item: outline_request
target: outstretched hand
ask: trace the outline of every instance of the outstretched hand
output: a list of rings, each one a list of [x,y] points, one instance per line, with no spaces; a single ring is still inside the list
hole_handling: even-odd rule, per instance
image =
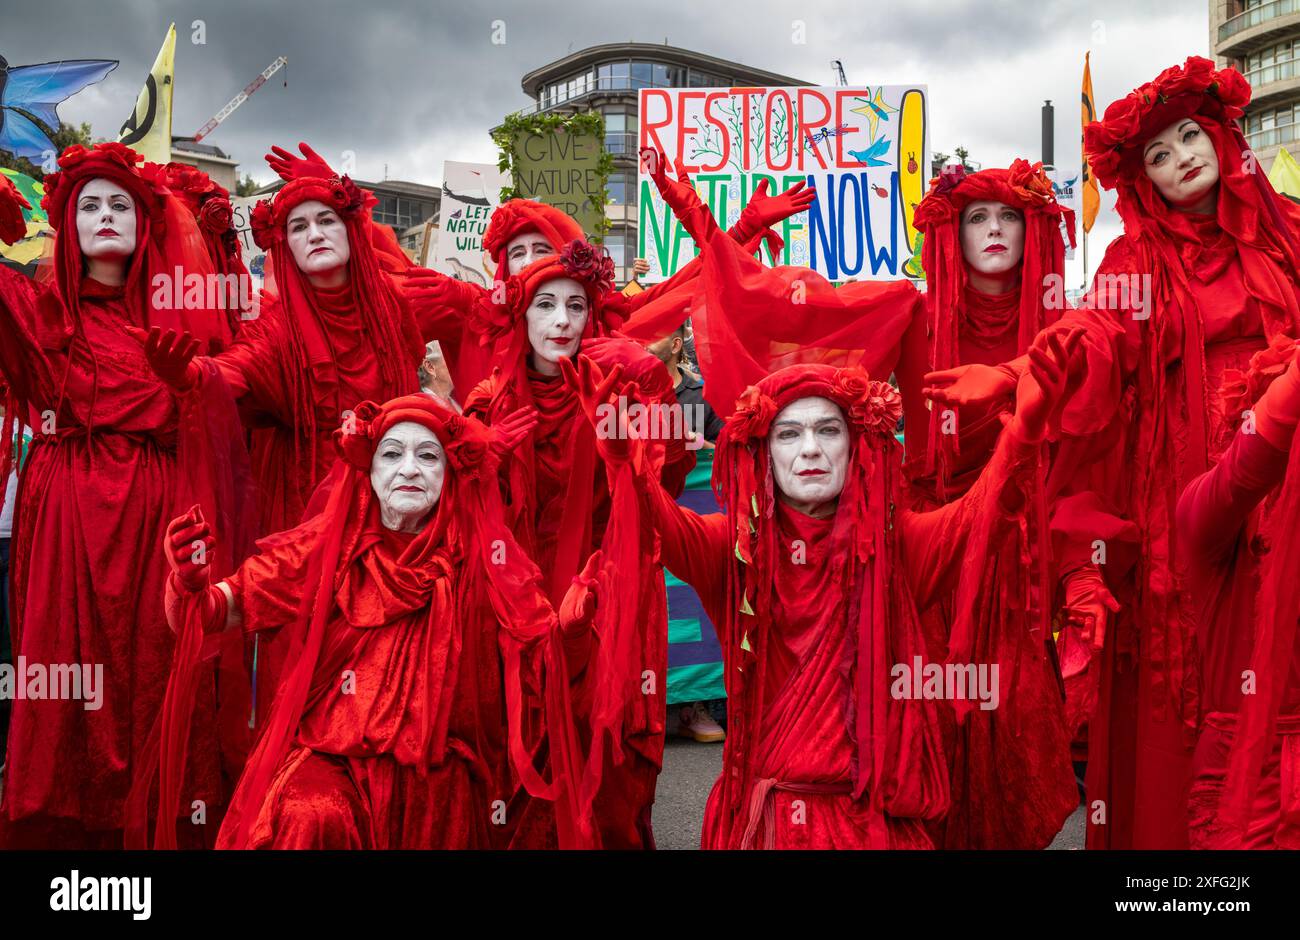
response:
[[[16,188],[8,176],[0,173],[0,241],[11,245],[22,239],[26,233],[26,222],[22,210],[31,208],[30,204]]]
[[[614,364],[607,376],[589,356],[578,355],[576,369],[571,359],[561,359],[560,367],[566,383],[577,394],[581,411],[596,431],[597,448],[602,458],[607,464],[614,465],[629,461],[633,455],[633,443],[626,420],[625,409],[619,409],[615,389],[619,388],[624,369],[622,364]],[[622,387],[620,394],[628,398],[640,391],[634,382]],[[615,426],[610,428],[609,415],[616,416]]]
[[[298,146],[303,156],[299,156],[277,146],[272,146],[270,154],[265,155],[266,162],[282,179],[289,181],[305,178],[333,178],[336,174],[328,163],[305,142],[300,142]]]
[[[180,586],[190,593],[200,593],[209,586],[211,554],[216,545],[216,539],[202,513],[200,506],[196,504],[186,513],[173,519],[167,527],[164,546],[169,567]]]
[[[130,335],[143,345],[146,358],[151,368],[162,381],[177,391],[185,391],[197,382],[198,368],[192,360],[202,345],[189,333],[168,329],[165,333],[160,327],[154,326],[147,332],[138,327],[128,326],[127,330]]]
[[[1018,383],[1016,409],[1012,424],[1013,432],[1022,442],[1035,444],[1042,442],[1047,436],[1050,421],[1066,403],[1070,372],[1070,363],[1082,339],[1083,329],[1076,328],[1063,338],[1056,332],[1041,332],[1029,351],[1029,367]]]
[[[816,199],[816,189],[807,186],[806,180],[800,180],[781,193],[775,196],[768,196],[769,184],[768,178],[762,178],[756,187],[744,211],[751,214],[759,228],[768,228],[800,212],[807,210]]]
[[[998,367],[981,364],[967,364],[948,369],[926,373],[923,377],[922,395],[936,403],[955,407],[989,402],[1011,395],[1016,389],[1016,378]]]

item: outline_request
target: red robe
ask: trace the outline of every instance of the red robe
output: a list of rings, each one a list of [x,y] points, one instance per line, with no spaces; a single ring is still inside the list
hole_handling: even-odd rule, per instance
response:
[[[1178,504],[1179,535],[1188,551],[1198,616],[1198,646],[1200,654],[1202,724],[1193,758],[1188,811],[1189,837],[1191,848],[1225,849],[1300,848],[1300,731],[1300,657],[1293,652],[1271,752],[1264,764],[1262,779],[1250,808],[1248,829],[1244,836],[1224,825],[1219,813],[1245,682],[1252,663],[1255,618],[1262,562],[1270,547],[1261,532],[1261,503],[1286,475],[1288,457],[1259,434],[1238,433],[1215,467],[1187,485]]]
[[[456,595],[465,589],[461,559],[442,547],[417,566],[399,559],[415,537],[383,529],[372,506],[372,520],[341,577],[293,746],[282,762],[252,824],[248,848],[402,849],[502,848],[509,840],[506,807],[512,792],[505,756],[506,720],[501,659],[494,620],[461,617]],[[319,517],[294,530],[271,537],[228,581],[246,630],[275,630],[294,622],[307,581],[307,555],[319,531]]]
[[[1007,539],[971,547],[961,576],[989,589],[968,600],[956,587],[927,608],[919,606],[932,657],[944,657],[961,607],[977,604],[986,621],[987,644],[973,653],[976,661],[997,662],[1014,680],[1007,693],[1020,700],[1016,708],[971,714],[959,728],[946,711],[945,734],[951,765],[952,808],[934,833],[942,848],[1045,849],[1079,803],[1071,761],[1062,690],[1043,607],[1053,600],[1043,594],[1052,584],[1045,516],[1031,512],[1028,530],[1006,530]],[[950,456],[946,480],[927,470],[930,421],[941,420],[922,413],[907,424],[906,494],[913,510],[933,510],[965,495],[992,458],[1011,400],[957,408],[958,445]],[[966,288],[959,311],[958,362],[996,365],[1016,358],[1020,351],[1020,287],[994,297]],[[918,382],[916,328],[903,341],[905,363],[899,365],[900,383]],[[1035,509],[1047,505],[1042,480],[1035,480],[1032,499]],[[996,786],[1005,798],[992,805],[984,795]]]
[[[14,655],[33,665],[76,664],[102,669],[99,708],[86,711],[83,701],[20,699],[13,706],[0,826],[0,841],[15,847],[120,847],[124,803],[157,717],[170,667],[173,639],[163,613],[163,587],[168,565],[159,550],[168,522],[194,502],[191,476],[178,469],[178,411],[171,392],[151,371],[140,343],[126,333],[125,326],[148,326],[133,320],[121,290],[84,279],[80,307],[84,334],[67,339],[54,325],[63,323],[61,305],[52,290],[37,296],[30,281],[0,269],[0,370],[32,412],[23,419],[36,430],[18,494],[12,553]],[[202,681],[192,739],[188,798],[206,802],[210,819],[222,803],[212,676]],[[94,368],[87,349],[95,350]]]
[[[1080,312],[1082,319],[1106,318],[1119,327],[1115,357],[1129,388],[1117,387],[1110,405],[1123,432],[1111,458],[1093,464],[1091,489],[1138,527],[1142,538],[1135,576],[1117,587],[1116,597],[1124,607],[1109,629],[1101,656],[1098,710],[1089,727],[1088,801],[1104,808],[1104,821],[1090,810],[1089,847],[1177,848],[1186,846],[1186,806],[1197,712],[1195,622],[1189,571],[1178,550],[1174,510],[1179,492],[1230,443],[1231,433],[1214,390],[1222,384],[1225,369],[1244,370],[1250,360],[1284,324],[1283,310],[1263,306],[1259,283],[1272,275],[1252,252],[1249,278],[1236,244],[1212,217],[1186,216],[1196,239],[1183,241],[1188,293],[1197,306],[1181,312],[1174,303],[1159,307],[1133,241],[1124,235],[1111,244]],[[1185,390],[1189,375],[1199,374],[1200,396],[1188,403]],[[1116,284],[1137,285],[1126,304]]]
[[[539,410],[539,423],[531,438],[517,446],[507,475],[511,502],[507,509],[517,539],[541,570],[546,590],[557,607],[582,564],[604,542],[612,508],[606,470],[596,453],[594,433],[578,409],[577,398],[558,376],[547,376],[525,369],[527,387],[521,395],[500,371],[477,388],[466,401],[466,412],[489,424],[528,403]],[[629,697],[622,721],[623,764],[606,768],[593,806],[603,848],[653,848],[651,813],[657,777],[662,765],[666,712],[667,632],[666,590],[661,568],[650,561],[648,557],[637,573],[640,605],[635,615],[639,643],[634,655],[638,674],[651,673],[651,683]],[[693,460],[677,441],[663,469],[666,484],[679,492]],[[590,705],[594,690],[578,690],[579,708]],[[598,682],[596,670],[589,669],[584,683]],[[643,352],[641,360],[657,368],[658,361]]]
[[[905,724],[897,731],[900,787],[882,798],[886,809],[873,808],[873,794],[852,797],[855,751],[852,706],[857,666],[853,660],[843,575],[847,546],[832,544],[833,519],[813,519],[776,503],[779,543],[777,569],[757,579],[775,585],[770,609],[756,609],[744,642],[762,652],[747,667],[763,678],[763,713],[750,715],[751,697],[729,699],[729,709],[755,728],[756,751],[748,757],[755,780],[749,791],[734,802],[727,801],[724,779],[741,775],[739,735],[728,735],[723,771],[708,800],[701,843],[703,848],[930,848],[925,821],[942,817],[948,806],[945,769],[925,764],[920,725]],[[982,513],[1003,517],[1013,501],[1012,488],[1032,470],[1034,451],[1009,441],[966,496],[932,512],[898,511],[905,584],[919,608],[927,606],[951,587],[962,561],[966,541]],[[662,559],[670,571],[695,587],[715,624],[738,620],[727,599],[728,568],[738,564],[725,515],[701,516],[676,505],[664,492],[655,489],[648,501],[662,540]],[[734,628],[719,626],[728,673],[740,668],[737,650],[726,634]],[[807,556],[784,550],[785,541],[801,540]],[[1005,692],[1009,677],[1003,676],[999,685]]]

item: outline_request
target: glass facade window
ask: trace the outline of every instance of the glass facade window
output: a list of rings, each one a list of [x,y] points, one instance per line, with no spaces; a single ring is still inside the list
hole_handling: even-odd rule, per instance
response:
[[[648,62],[633,62],[631,65],[631,88],[636,89],[651,87],[653,76],[653,65]]]
[[[635,177],[623,172],[613,172],[607,182],[607,191],[610,203],[618,205],[631,205],[635,203],[635,188],[636,182]]]
[[[433,204],[430,202],[383,194],[376,194],[379,200],[372,213],[372,217],[376,222],[394,227],[400,231],[425,221],[433,215]]]

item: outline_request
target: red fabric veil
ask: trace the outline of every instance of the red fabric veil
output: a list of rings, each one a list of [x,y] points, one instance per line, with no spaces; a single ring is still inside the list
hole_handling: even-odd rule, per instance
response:
[[[871,381],[861,368],[810,364],[781,368],[741,394],[719,439],[713,483],[734,537],[737,564],[727,565],[726,623],[719,625],[729,664],[726,681],[731,716],[721,784],[724,825],[744,824],[744,798],[754,780],[758,727],[747,727],[749,717],[763,715],[765,651],[772,607],[777,600],[773,585],[781,544],[774,516],[777,497],[767,441],[769,425],[783,406],[813,395],[834,401],[844,412],[853,439],[849,470],[832,529],[833,554],[844,559],[843,585],[808,600],[831,616],[842,599],[851,639],[844,671],[857,667],[848,712],[853,745],[852,796],[868,795],[873,809],[898,817],[937,818],[948,808],[948,777],[935,704],[919,699],[895,699],[889,694],[891,666],[925,654],[918,615],[902,568],[895,514],[900,505],[898,445],[892,434],[901,413],[901,398],[887,383]]]

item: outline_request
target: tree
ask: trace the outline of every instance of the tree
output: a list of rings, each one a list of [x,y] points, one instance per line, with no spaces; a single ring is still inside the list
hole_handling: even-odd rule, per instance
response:
[[[941,152],[935,152],[932,156],[932,176],[938,176],[945,165],[953,161],[954,156],[969,173],[977,170],[977,165],[969,161],[969,150],[962,146],[957,146],[952,154]]]
[[[242,179],[237,181],[237,185],[235,195],[239,197],[246,197],[255,195],[260,186],[251,176],[251,174],[246,173]]]
[[[77,144],[87,147],[92,146],[92,129],[90,124],[83,122],[79,127],[63,123],[52,133],[48,126],[36,121],[38,125],[50,138],[54,144],[56,153],[61,153],[66,147]],[[16,170],[37,180],[42,180],[45,174],[41,165],[33,163],[25,158],[16,158],[7,151],[0,151],[0,167]]]

